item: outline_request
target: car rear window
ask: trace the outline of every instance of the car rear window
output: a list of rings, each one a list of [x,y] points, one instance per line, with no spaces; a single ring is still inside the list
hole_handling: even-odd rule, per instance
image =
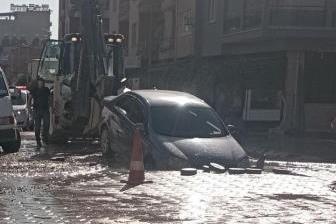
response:
[[[3,75],[1,74],[1,70],[0,73],[0,97],[8,96],[9,95],[8,92],[5,82]]]
[[[26,103],[26,101],[27,97],[25,93],[22,92],[19,94],[11,96],[12,104],[15,105],[25,105]]]

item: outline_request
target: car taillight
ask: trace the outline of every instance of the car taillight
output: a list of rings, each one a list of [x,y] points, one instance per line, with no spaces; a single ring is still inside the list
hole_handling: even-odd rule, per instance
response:
[[[15,124],[15,120],[14,116],[9,116],[7,117],[0,117],[0,125],[6,125]]]

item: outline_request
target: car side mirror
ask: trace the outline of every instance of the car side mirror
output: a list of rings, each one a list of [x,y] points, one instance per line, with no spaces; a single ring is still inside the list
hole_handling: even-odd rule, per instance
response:
[[[227,125],[227,127],[231,135],[232,134],[233,135],[238,133],[237,128],[233,125]]]
[[[241,144],[242,142],[242,140],[238,129],[233,125],[227,125],[227,129],[228,129],[230,133],[233,137],[235,139]]]

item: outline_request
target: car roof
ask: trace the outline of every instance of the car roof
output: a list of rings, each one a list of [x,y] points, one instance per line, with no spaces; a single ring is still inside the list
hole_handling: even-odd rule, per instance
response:
[[[149,105],[150,106],[173,106],[190,105],[204,107],[210,107],[205,102],[197,97],[192,95],[188,93],[176,91],[162,90],[137,90],[127,93],[130,94],[134,94],[141,98],[143,98]]]

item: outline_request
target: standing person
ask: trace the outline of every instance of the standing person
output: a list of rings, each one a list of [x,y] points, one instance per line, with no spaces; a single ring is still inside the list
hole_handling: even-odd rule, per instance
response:
[[[31,96],[32,96],[29,101],[29,104],[31,104],[31,99],[33,100],[34,120],[34,124],[35,136],[37,144],[37,148],[41,148],[42,144],[41,143],[40,129],[41,131],[41,123],[43,119],[43,122],[42,139],[45,144],[48,144],[49,126],[50,117],[49,110],[49,102],[50,92],[49,88],[45,86],[45,81],[41,78],[39,78],[37,82],[38,82],[37,88],[32,89],[31,92]]]

